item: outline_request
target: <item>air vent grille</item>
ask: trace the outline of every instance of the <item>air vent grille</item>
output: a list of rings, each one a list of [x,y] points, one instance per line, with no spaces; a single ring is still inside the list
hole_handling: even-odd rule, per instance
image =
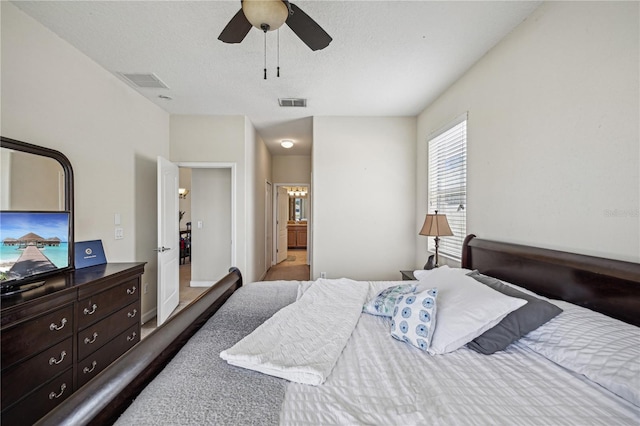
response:
[[[307,105],[307,99],[299,98],[279,98],[279,105],[282,107],[306,107]]]
[[[168,89],[168,86],[163,82],[154,74],[127,73],[120,73],[121,76],[133,85],[140,88],[159,88]]]

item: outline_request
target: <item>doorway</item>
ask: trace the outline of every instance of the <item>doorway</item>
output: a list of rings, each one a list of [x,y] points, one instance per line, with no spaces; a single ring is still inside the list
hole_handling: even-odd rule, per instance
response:
[[[188,251],[181,251],[178,264],[179,298],[178,306],[170,313],[171,317],[190,303],[200,294],[226,274],[230,266],[235,265],[236,261],[235,237],[236,233],[236,163],[185,163],[175,162],[178,169],[178,210],[177,221],[179,225],[176,240],[188,237]],[[221,243],[216,259],[221,259],[223,273],[216,275],[215,271],[211,274],[211,264],[210,238],[206,238],[205,231],[221,228],[226,231],[228,236],[225,243]],[[143,322],[142,337],[146,337],[157,326],[156,315]],[[204,208],[200,213],[194,203],[206,206],[207,198],[214,198],[217,209]],[[206,180],[207,175],[217,176],[217,180],[212,184]],[[227,211],[224,215],[225,220],[219,220],[220,208]],[[198,238],[203,246],[199,249]],[[157,288],[159,294],[163,289]]]
[[[190,239],[183,244],[189,247],[181,261],[181,270],[190,270],[189,287],[209,287],[227,274],[230,267],[236,265],[236,256],[235,243],[236,239],[235,200],[236,175],[234,163],[175,163],[179,166],[180,176],[180,187],[189,191],[185,198],[180,199],[180,211],[184,212],[183,219],[180,223],[181,235]]]
[[[311,211],[311,200],[310,185],[306,183],[280,183],[274,185],[273,191],[273,236],[271,266],[265,277],[265,281],[281,279],[308,280],[310,276],[310,271]]]

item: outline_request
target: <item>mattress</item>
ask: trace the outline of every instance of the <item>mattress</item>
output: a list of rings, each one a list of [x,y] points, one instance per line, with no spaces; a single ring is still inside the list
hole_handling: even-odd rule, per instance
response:
[[[227,364],[218,355],[250,333],[281,308],[295,301],[310,286],[309,282],[285,281],[252,283],[238,289],[225,304],[192,338],[169,364],[139,396],[116,424],[199,424],[277,424],[294,425],[317,424],[409,424],[458,425],[515,424],[532,425],[565,424],[607,424],[636,425],[640,420],[640,408],[579,373],[560,365],[522,342],[513,343],[506,350],[487,356],[464,348],[442,355],[430,355],[389,336],[389,318],[362,314],[347,344],[327,380],[320,386],[302,385]],[[396,284],[392,282],[372,282],[372,291]]]

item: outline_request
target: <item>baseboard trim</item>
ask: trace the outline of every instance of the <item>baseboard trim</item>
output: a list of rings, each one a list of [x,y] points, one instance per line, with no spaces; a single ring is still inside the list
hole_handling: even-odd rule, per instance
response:
[[[157,316],[157,308],[153,308],[153,309],[142,315],[141,320],[142,324],[144,324],[148,322],[150,320]]]

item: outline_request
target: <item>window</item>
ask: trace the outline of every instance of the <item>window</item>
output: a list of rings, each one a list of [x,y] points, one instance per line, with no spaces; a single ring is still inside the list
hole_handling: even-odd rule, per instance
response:
[[[467,114],[465,114],[432,135],[428,141],[429,170],[428,175],[428,201],[429,205],[428,212],[433,213],[436,209],[440,215],[445,213],[454,236],[441,237],[439,244],[439,254],[452,259],[460,261],[463,241],[466,236],[466,132]],[[434,238],[429,237],[428,247],[431,252],[435,249]]]

